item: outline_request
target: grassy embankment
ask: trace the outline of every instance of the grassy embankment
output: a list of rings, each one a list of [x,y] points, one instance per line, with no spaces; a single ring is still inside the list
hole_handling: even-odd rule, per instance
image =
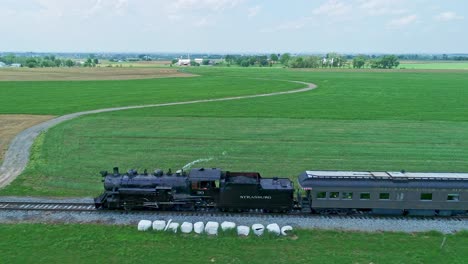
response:
[[[305,93],[236,101],[124,111],[83,117],[60,125],[52,129],[36,143],[31,162],[23,175],[0,194],[21,195],[93,196],[101,190],[100,178],[96,172],[118,166],[122,168],[179,168],[193,160],[213,157],[211,161],[201,163],[196,166],[216,166],[231,170],[256,170],[268,176],[276,175],[294,177],[305,169],[332,169],[432,171],[466,171],[466,161],[468,157],[468,118],[466,111],[468,75],[459,73],[420,72],[296,71],[281,69],[255,69],[202,68],[190,70],[213,82],[206,82],[203,91],[196,96],[209,97],[214,86],[232,90],[224,85],[218,85],[217,80],[229,84],[233,78],[259,77],[308,81],[319,85],[318,89]],[[166,97],[176,100],[169,91]],[[216,78],[221,75],[226,76],[226,80]],[[190,79],[179,80],[190,84]],[[37,107],[36,112],[44,111]]]
[[[137,232],[135,227],[88,225],[62,225],[21,224],[17,225],[2,225],[0,229],[0,263],[7,263],[166,263],[368,263],[465,263],[468,256],[465,246],[468,241],[468,233],[464,232],[458,234],[445,236],[436,232],[415,234],[389,233],[364,233],[329,231],[297,231],[295,237],[256,237],[240,238],[230,234],[221,234],[217,237],[147,232]]]

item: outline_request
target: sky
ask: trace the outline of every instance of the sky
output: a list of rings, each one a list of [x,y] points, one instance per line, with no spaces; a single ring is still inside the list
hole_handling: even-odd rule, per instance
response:
[[[306,53],[339,52],[344,53],[468,53],[468,0],[462,0],[275,0],[82,0],[0,0],[0,52],[16,51],[35,52],[185,52],[216,53],[281,53],[285,52]]]

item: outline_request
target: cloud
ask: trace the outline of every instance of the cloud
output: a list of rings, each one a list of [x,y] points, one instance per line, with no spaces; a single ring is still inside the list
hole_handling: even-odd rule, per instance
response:
[[[312,11],[315,15],[336,16],[341,16],[350,13],[352,10],[351,6],[342,2],[335,0],[328,0],[328,1],[321,5],[317,8]]]
[[[395,14],[401,14],[406,12],[408,11],[404,8],[399,8],[400,5],[404,4],[402,0],[359,0],[359,7],[363,10],[368,14],[374,16],[380,15]]]
[[[307,17],[305,17],[292,21],[288,21],[280,24],[274,27],[270,28],[266,28],[261,30],[262,33],[269,33],[281,31],[286,31],[299,30],[303,28],[307,23],[308,19],[309,21],[311,19]]]
[[[260,12],[261,8],[261,6],[259,5],[258,5],[248,8],[248,16],[249,18],[254,17]]]
[[[410,15],[406,16],[391,20],[387,24],[388,27],[395,28],[403,27],[414,23],[417,22],[418,16],[414,14],[412,15]]]
[[[454,12],[446,11],[448,12],[443,12],[435,16],[434,17],[435,20],[440,21],[448,21],[459,20],[463,20],[464,18],[463,16],[459,15]]]
[[[244,0],[176,0],[171,3],[171,8],[175,10],[198,10],[207,9],[213,11],[221,11],[233,8],[239,5]]]

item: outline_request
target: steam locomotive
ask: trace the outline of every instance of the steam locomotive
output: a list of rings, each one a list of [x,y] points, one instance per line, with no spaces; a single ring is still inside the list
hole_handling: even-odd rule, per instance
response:
[[[199,168],[191,169],[188,174],[181,170],[174,173],[170,171],[164,172],[159,169],[150,174],[146,171],[140,174],[135,170],[130,170],[124,174],[120,174],[117,166],[111,174],[106,171],[100,173],[103,178],[105,192],[95,199],[96,208],[133,210],[138,209],[185,210],[195,210],[201,208],[215,208],[230,211],[241,211],[255,209],[274,212],[287,212],[292,210],[294,205],[294,186],[290,179],[284,178],[262,178],[258,172],[236,172],[222,171],[217,168]]]
[[[374,214],[415,215],[432,216],[436,215],[447,216],[468,214],[468,173],[429,173],[350,171],[305,171],[298,176],[299,189],[295,191],[293,182],[287,178],[264,178],[257,172],[237,172],[223,171],[218,168],[195,168],[188,172],[180,170],[175,173],[158,169],[151,173],[146,172],[139,173],[135,170],[130,170],[122,175],[116,167],[112,173],[102,172],[105,192],[95,198],[95,206],[99,209],[112,209],[135,210],[147,209],[162,210],[194,210],[212,208],[223,211],[241,211],[258,210],[264,212],[285,212],[297,211],[324,214]]]

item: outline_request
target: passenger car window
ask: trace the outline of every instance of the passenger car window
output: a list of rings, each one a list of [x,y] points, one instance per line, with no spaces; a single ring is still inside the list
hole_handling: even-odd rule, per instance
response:
[[[330,192],[329,198],[332,199],[338,199],[339,197],[339,192]]]
[[[396,200],[400,200],[400,201],[404,199],[404,193],[397,193],[396,196]]]
[[[459,201],[459,194],[448,194],[447,197],[447,201]]]
[[[382,200],[389,200],[390,198],[390,194],[388,193],[380,193],[379,195],[379,199]]]
[[[351,192],[343,192],[342,195],[342,199],[352,199],[353,197],[353,193]]]
[[[326,199],[326,192],[318,192],[316,196],[317,199]]]
[[[360,199],[363,200],[369,200],[370,198],[370,193],[366,192],[362,192],[364,193],[360,193]]]
[[[420,198],[423,201],[431,201],[432,199],[432,193],[421,193]]]

